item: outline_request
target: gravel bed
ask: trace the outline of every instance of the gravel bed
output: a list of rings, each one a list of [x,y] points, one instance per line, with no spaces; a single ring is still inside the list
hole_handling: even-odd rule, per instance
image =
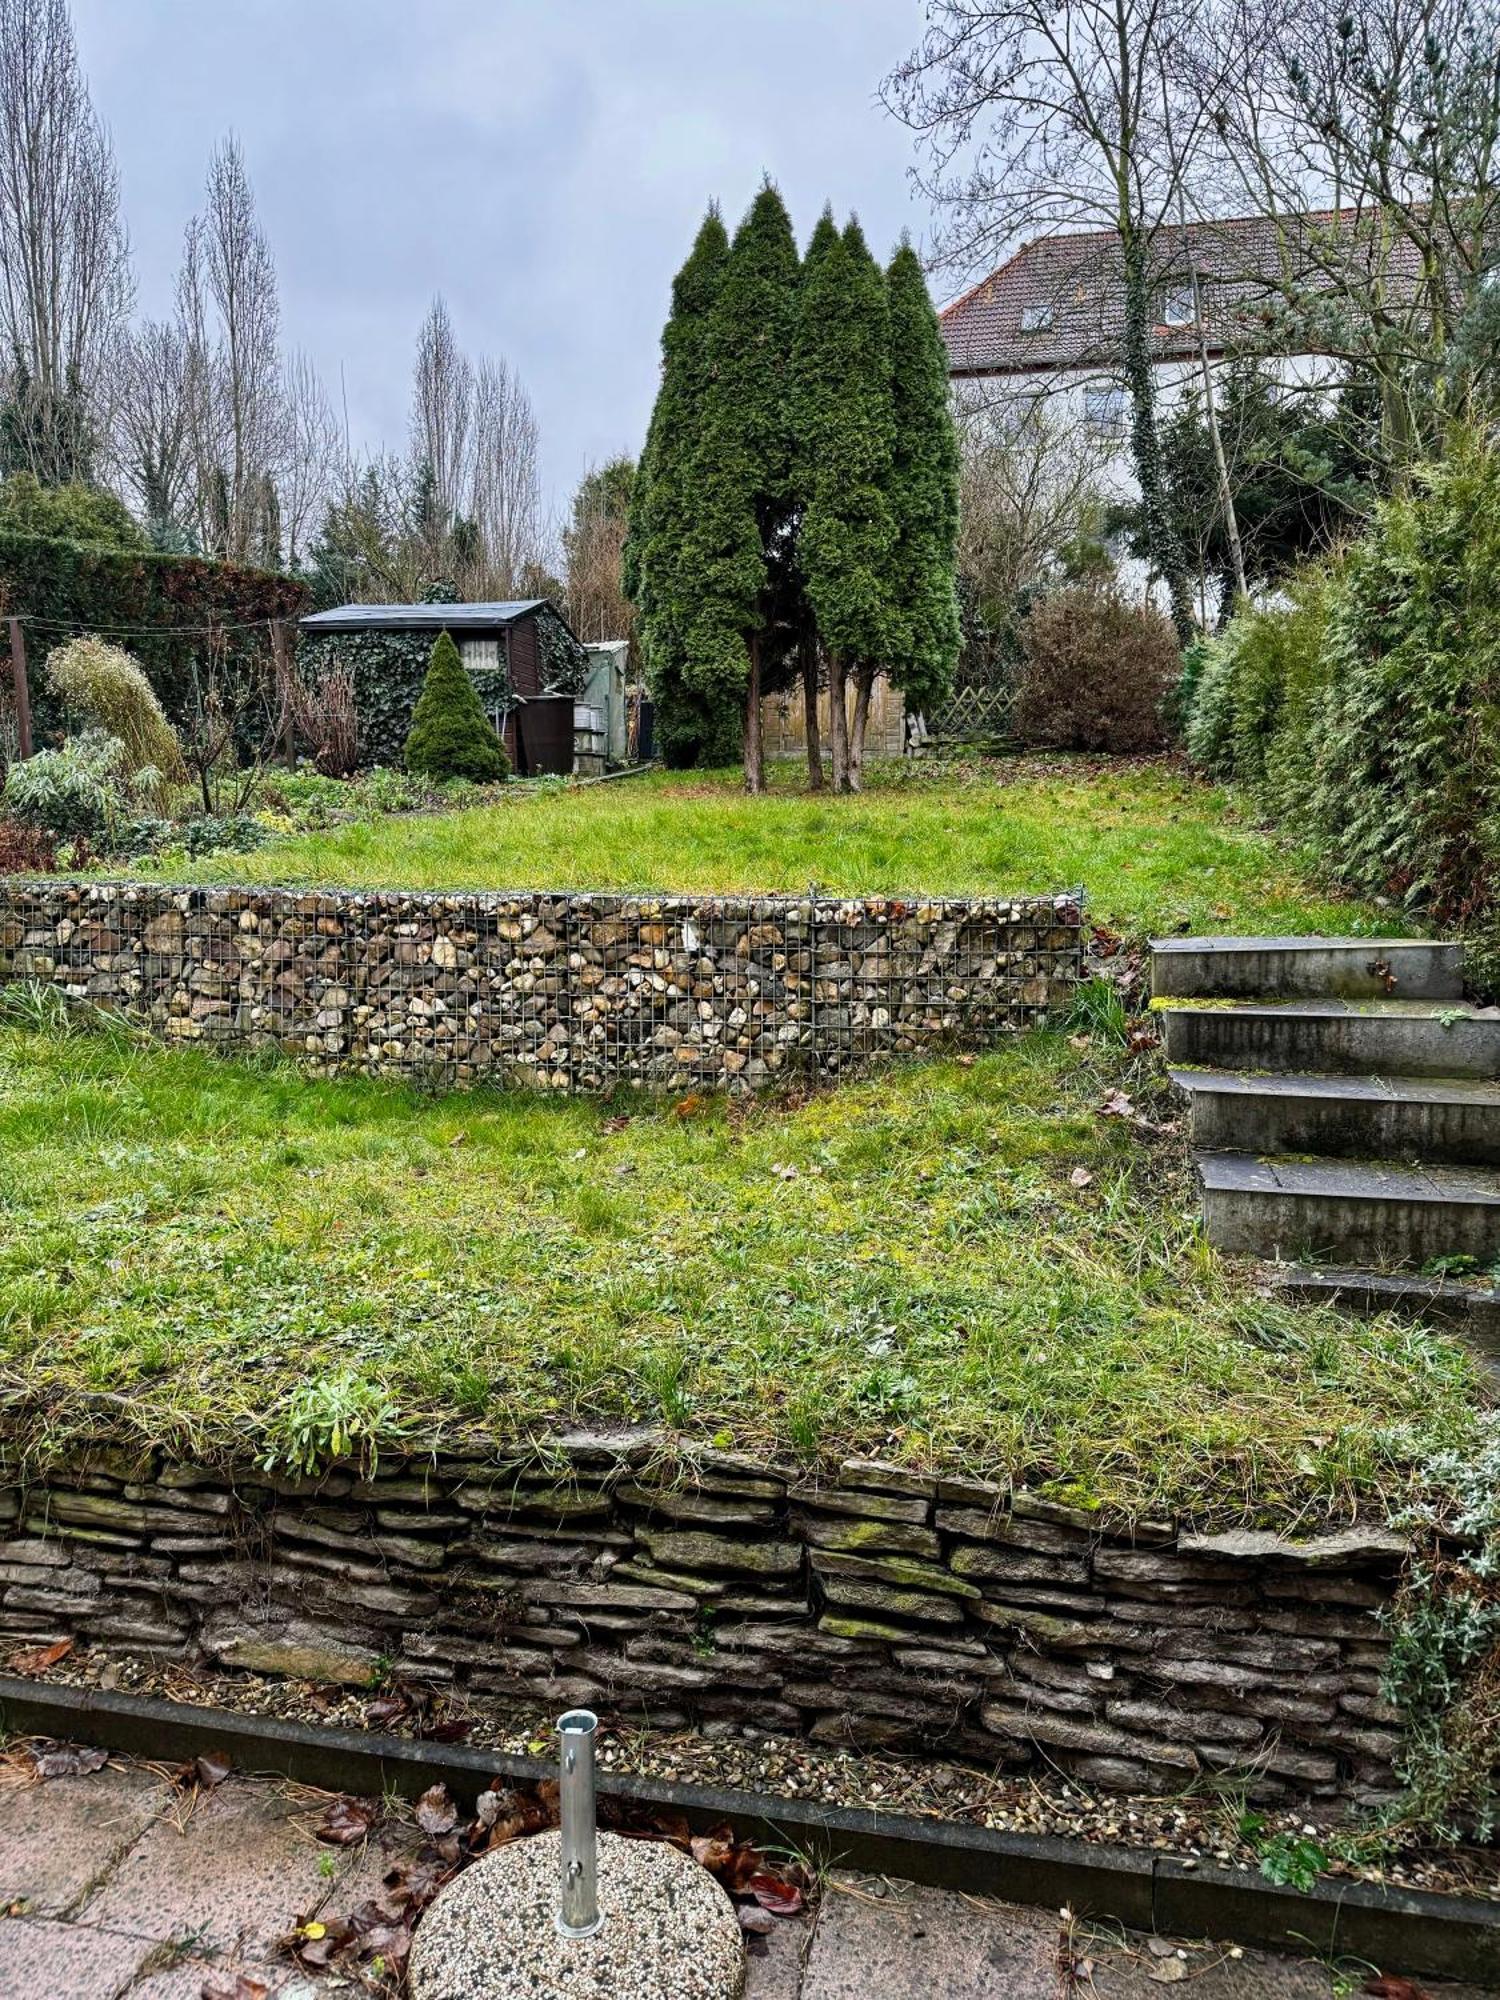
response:
[[[724,1724],[722,1732],[674,1731],[619,1723],[601,1725],[597,1758],[602,1770],[842,1807],[865,1808],[1169,1853],[1190,1866],[1203,1859],[1251,1872],[1258,1867],[1258,1850],[1240,1829],[1243,1804],[1232,1792],[1191,1791],[1165,1798],[1090,1792],[1074,1780],[1019,1778],[923,1756],[847,1751]],[[554,1715],[532,1704],[413,1688],[414,1700],[430,1696],[430,1706],[403,1719],[370,1710],[390,1695],[216,1671],[79,1648],[50,1670],[44,1679],[325,1726],[421,1738],[461,1724],[463,1745],[550,1759],[555,1752]],[[1332,1854],[1325,1872],[1333,1877],[1500,1900],[1500,1849],[1480,1848],[1434,1851],[1411,1848],[1378,1860]],[[1362,1823],[1347,1809],[1324,1803],[1291,1810],[1269,1806],[1256,1809],[1260,1843],[1282,1832],[1316,1839],[1326,1847],[1359,1833]]]

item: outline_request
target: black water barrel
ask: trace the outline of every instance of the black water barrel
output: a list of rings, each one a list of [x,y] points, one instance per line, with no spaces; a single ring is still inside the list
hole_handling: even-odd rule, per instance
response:
[[[518,718],[518,776],[570,775],[574,767],[574,698],[570,695],[543,695],[530,698],[520,707]]]

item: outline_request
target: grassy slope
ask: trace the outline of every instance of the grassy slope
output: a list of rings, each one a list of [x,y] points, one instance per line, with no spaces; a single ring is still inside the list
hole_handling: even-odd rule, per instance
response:
[[[747,799],[732,774],[650,774],[614,785],[509,798],[499,805],[450,814],[385,818],[281,840],[249,856],[217,856],[191,868],[195,879],[429,888],[534,887],[805,890],[811,878],[837,893],[998,893],[1051,890],[1084,884],[1092,916],[1134,932],[1182,927],[1215,931],[1400,929],[1389,913],[1310,889],[1285,847],[1242,815],[1230,796],[1164,764],[1123,765],[1077,759],[877,770],[873,788],[859,799],[807,796],[795,771],[781,767],[771,796]]]
[[[643,1418],[687,1435],[820,1457],[853,1448],[1055,1482],[1058,1490],[1144,1513],[1177,1503],[1205,1518],[1332,1511],[1401,1489],[1412,1463],[1471,1426],[1475,1384],[1458,1348],[1430,1334],[1272,1306],[1202,1249],[1178,1142],[1145,1143],[1095,1110],[1121,1063],[1052,1035],[1031,1037],[973,1062],[918,1066],[793,1105],[675,1111],[478,1094],[435,1101],[375,1081],[322,1082],[90,1033],[59,1038],[0,1028],[0,1390],[11,1436],[42,1446],[82,1434],[151,1436],[187,1453],[247,1459],[361,1408],[388,1439],[537,1436],[570,1419]]]

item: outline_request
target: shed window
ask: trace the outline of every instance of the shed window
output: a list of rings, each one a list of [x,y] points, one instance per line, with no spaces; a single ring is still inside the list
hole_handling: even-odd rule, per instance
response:
[[[501,664],[499,641],[494,637],[484,638],[465,638],[462,642],[462,659],[465,667],[470,673],[487,670],[498,670]]]

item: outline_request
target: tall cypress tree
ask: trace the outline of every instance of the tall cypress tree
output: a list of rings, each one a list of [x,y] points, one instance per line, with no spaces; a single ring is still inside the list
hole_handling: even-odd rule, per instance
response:
[[[751,793],[764,790],[760,697],[785,670],[784,641],[776,611],[785,591],[784,574],[795,495],[788,384],[796,316],[798,253],[788,213],[775,187],[764,185],[737,231],[709,317],[707,349],[709,370],[695,461],[694,518],[682,551],[696,591],[687,631],[685,669],[689,682],[717,700],[743,702],[745,782]]]
[[[687,673],[687,630],[693,611],[697,584],[685,560],[685,545],[696,514],[696,462],[711,365],[708,353],[709,320],[728,261],[729,240],[716,206],[709,208],[688,258],[674,280],[671,313],[663,333],[661,380],[633,491],[623,567],[625,589],[636,609],[642,656],[655,707],[656,732],[664,762],[676,766],[733,762],[740,751],[739,710],[705,692]]]
[[[822,736],[819,712],[819,695],[823,661],[817,626],[807,595],[799,557],[794,547],[789,580],[795,631],[796,666],[803,684],[804,731],[809,787],[821,791],[825,783],[822,760]],[[804,252],[799,282],[804,288],[830,248],[840,240],[831,205],[826,203]],[[802,462],[794,443],[794,472],[798,486],[798,528],[800,533],[801,484]]]
[[[829,244],[801,289],[793,375],[800,486],[804,499],[799,540],[799,561],[828,665],[835,788],[858,789],[861,773],[850,761],[846,703],[849,678],[886,657],[892,642],[890,566],[897,533],[888,497],[894,442],[889,308],[884,277],[854,222],[834,244]]]
[[[956,582],[959,515],[959,456],[949,397],[947,353],[917,255],[904,239],[888,268],[894,426],[890,496],[897,534],[891,573],[895,612],[887,669],[912,706],[929,707],[949,692],[961,642]]]

